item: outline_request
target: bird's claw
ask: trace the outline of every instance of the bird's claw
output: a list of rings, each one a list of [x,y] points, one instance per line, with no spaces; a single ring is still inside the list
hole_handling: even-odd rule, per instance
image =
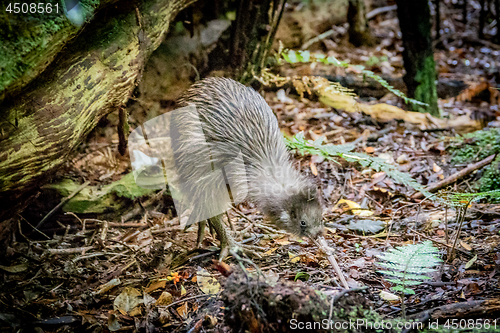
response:
[[[248,255],[259,258],[262,258],[262,256],[259,252],[265,251],[267,249],[265,248],[254,245],[245,244],[231,240],[225,244],[221,244],[221,250],[219,260],[223,260],[232,252],[247,254]]]

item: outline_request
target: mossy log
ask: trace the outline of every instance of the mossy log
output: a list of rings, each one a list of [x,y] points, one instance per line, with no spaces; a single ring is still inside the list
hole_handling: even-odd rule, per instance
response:
[[[44,70],[54,59],[66,44],[83,29],[83,24],[74,24],[64,13],[65,8],[61,7],[65,2],[42,3],[41,8],[35,7],[36,13],[21,13],[15,14],[16,9],[13,2],[2,7],[0,15],[0,40],[2,47],[0,51],[0,101],[16,93]],[[81,0],[75,11],[82,20],[90,19],[98,10],[118,0]],[[23,8],[30,10],[30,6]],[[18,10],[23,10],[22,5]]]
[[[24,38],[27,31],[34,33],[39,28],[44,31],[40,43],[27,43],[31,48],[22,59],[8,59],[8,45],[15,47],[15,43],[6,44],[0,58],[0,67],[18,66],[21,60],[26,64],[21,71],[9,70],[9,78],[2,78],[0,109],[0,220],[19,207],[35,188],[47,181],[49,175],[64,163],[72,150],[80,144],[103,116],[124,106],[140,77],[148,57],[158,47],[176,14],[195,0],[185,0],[105,1],[89,0],[84,2],[90,6],[85,10],[95,11],[93,17],[81,29],[58,21],[60,17],[55,18],[53,24],[60,24],[59,29],[49,30],[34,26],[27,30],[19,29],[19,38]],[[4,18],[0,20],[0,30],[9,29]],[[45,50],[41,45],[46,42],[50,44]]]

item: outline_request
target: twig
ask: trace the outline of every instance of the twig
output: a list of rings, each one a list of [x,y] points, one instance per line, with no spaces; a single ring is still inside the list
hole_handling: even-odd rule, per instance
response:
[[[71,248],[59,249],[48,249],[48,253],[53,254],[70,254],[82,252],[96,248],[95,246],[88,246],[84,247]]]
[[[474,171],[483,167],[491,163],[495,159],[496,155],[494,154],[482,160],[469,166],[439,182],[431,185],[425,189],[430,192],[435,192],[440,189],[455,182],[460,179],[468,175]],[[419,199],[423,197],[423,195],[420,191],[411,196],[414,199]]]
[[[429,319],[436,320],[434,319],[469,318],[479,318],[482,316],[490,316],[495,319],[495,315],[500,311],[500,298],[491,298],[493,299],[477,300],[448,304],[440,306],[418,313],[410,315],[408,319],[412,319],[416,322],[426,323]],[[406,329],[401,332],[410,332],[410,329]]]
[[[68,196],[61,200],[61,202],[55,207],[37,224],[35,228],[38,229],[44,224],[47,219],[48,219],[63,206],[67,202],[82,190],[90,184],[90,181],[86,181],[73,192]]]
[[[84,251],[100,248],[97,246],[86,246],[82,247],[71,248],[57,249],[50,249],[46,250],[48,253],[52,255],[57,254],[70,254],[82,252],[86,252]],[[107,247],[107,248],[112,249],[121,247],[125,245],[126,247],[126,245],[116,241],[109,240],[107,241],[119,243],[119,245],[112,245]]]
[[[302,45],[300,49],[305,50],[315,43],[320,41],[334,34],[336,30],[332,29],[331,29],[311,39]],[[378,8],[373,10],[366,15],[366,19],[368,20],[382,13],[390,11],[397,9],[397,8],[396,4],[392,6],[387,6]]]
[[[183,229],[179,226],[176,226],[172,227],[167,227],[160,229],[152,229],[151,232],[153,235],[157,234],[164,233],[176,230],[180,230]]]
[[[350,289],[345,289],[335,294],[334,295],[332,298],[333,304],[336,302],[345,295],[351,292],[355,292],[367,290],[369,288],[365,286],[365,287],[354,288]]]
[[[122,222],[107,222],[108,226],[111,227],[133,228],[141,228],[148,227],[148,224],[145,223],[129,222],[120,223]],[[96,220],[94,219],[85,219],[86,223],[86,227],[89,229],[96,227],[97,224],[102,224],[107,221]]]
[[[166,309],[174,305],[186,302],[187,301],[199,298],[215,296],[211,294],[203,294],[199,295],[190,297],[177,301],[171,303],[163,307],[162,308]]]
[[[468,205],[469,205],[472,200],[472,198],[468,200],[468,201],[465,206],[458,207],[458,210],[457,221],[459,221],[459,225],[456,236],[454,240],[453,245],[451,249],[447,258],[447,262],[454,258],[455,250],[458,239],[459,239],[466,213]]]
[[[301,50],[305,50],[311,46],[311,45],[324,39],[334,34],[335,32],[334,28],[329,30],[321,34],[316,37],[311,39],[305,43],[301,46]]]
[[[22,219],[30,226],[39,233],[45,237],[49,240],[51,239],[51,238],[41,231],[39,230],[26,220],[23,216],[19,214],[18,216]],[[20,220],[18,220],[18,225],[20,234],[29,242],[31,242],[31,240],[30,240],[23,235],[21,227]]]
[[[397,9],[397,5],[393,5],[391,6],[386,6],[377,8],[373,10],[366,14],[366,19],[369,20],[378,15],[382,13],[383,13],[395,10]]]
[[[496,44],[486,40],[472,37],[466,37],[462,40],[465,42],[474,43],[484,44],[483,45],[493,49],[500,49],[500,45],[498,44]]]
[[[429,240],[433,242],[434,243],[441,245],[450,249],[454,246],[438,241],[433,239],[421,233],[420,233],[413,229],[410,228],[408,229],[421,237]],[[471,255],[469,252],[459,249],[457,249],[461,252],[465,254],[470,256]]]
[[[165,188],[157,193],[152,197],[140,205],[137,206],[126,214],[122,216],[122,220],[123,222],[127,221],[136,215],[138,215],[141,211],[150,206],[161,198],[165,192]]]

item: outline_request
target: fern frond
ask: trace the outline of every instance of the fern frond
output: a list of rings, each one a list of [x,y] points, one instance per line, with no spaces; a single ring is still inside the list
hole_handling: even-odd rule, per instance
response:
[[[494,190],[492,191],[483,192],[475,193],[461,193],[440,191],[437,195],[437,199],[442,203],[448,206],[455,207],[466,207],[472,202],[478,201],[484,198],[493,199],[500,199],[500,190]]]
[[[398,170],[397,167],[379,158],[370,156],[362,153],[352,152],[355,147],[353,144],[338,145],[328,144],[323,144],[324,137],[314,141],[306,140],[303,133],[301,132],[290,138],[285,138],[287,146],[291,149],[302,155],[308,154],[321,156],[328,160],[333,160],[334,157],[339,157],[349,162],[354,162],[359,164],[364,167],[373,169],[377,172],[383,171],[393,180],[397,183],[405,186],[409,186],[418,191],[428,198],[432,198],[435,196],[428,191],[408,174]]]
[[[391,288],[396,291],[407,293],[414,290],[406,287],[415,286],[424,282],[424,280],[431,279],[426,274],[435,271],[434,267],[442,261],[438,256],[438,249],[432,245],[432,242],[428,241],[419,244],[407,245],[391,249],[377,257],[383,261],[377,264],[387,269],[377,271],[392,277],[385,280],[397,285]]]

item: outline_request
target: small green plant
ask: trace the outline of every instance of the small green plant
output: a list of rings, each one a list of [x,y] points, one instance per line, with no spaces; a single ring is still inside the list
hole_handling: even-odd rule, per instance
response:
[[[441,191],[436,195],[436,200],[447,207],[454,207],[457,212],[456,222],[458,223],[458,227],[455,238],[453,242],[453,246],[448,250],[447,262],[454,258],[454,252],[461,230],[466,214],[468,208],[470,203],[484,199],[494,202],[500,200],[500,190],[491,191],[476,193],[458,193]],[[447,220],[446,223],[446,232],[445,230],[446,243],[448,243],[448,231]]]
[[[356,243],[354,244],[356,252],[358,252],[358,253],[362,250],[362,246],[358,243]]]
[[[303,133],[301,132],[290,138],[285,138],[287,146],[301,155],[309,154],[322,156],[327,160],[334,160],[334,157],[339,157],[349,162],[359,163],[362,167],[370,168],[378,172],[383,171],[392,179],[397,183],[402,185],[409,186],[430,198],[436,197],[424,189],[424,187],[415,180],[407,173],[399,171],[396,166],[388,163],[382,159],[362,153],[352,152],[356,146],[352,144],[339,145],[327,144],[323,144],[323,137],[315,141],[306,140]]]
[[[297,272],[295,276],[294,281],[300,280],[304,281],[308,281],[310,277],[310,275],[306,272]]]
[[[399,292],[401,300],[401,307],[403,318],[405,318],[405,313],[404,298],[405,294],[415,294],[415,291],[410,287],[422,284],[426,280],[431,278],[425,275],[436,270],[434,268],[441,260],[438,256],[438,249],[432,245],[432,241],[426,241],[419,244],[412,244],[390,249],[378,257],[382,262],[377,263],[386,269],[377,271],[393,278],[385,278],[388,281],[396,285],[390,289]]]

